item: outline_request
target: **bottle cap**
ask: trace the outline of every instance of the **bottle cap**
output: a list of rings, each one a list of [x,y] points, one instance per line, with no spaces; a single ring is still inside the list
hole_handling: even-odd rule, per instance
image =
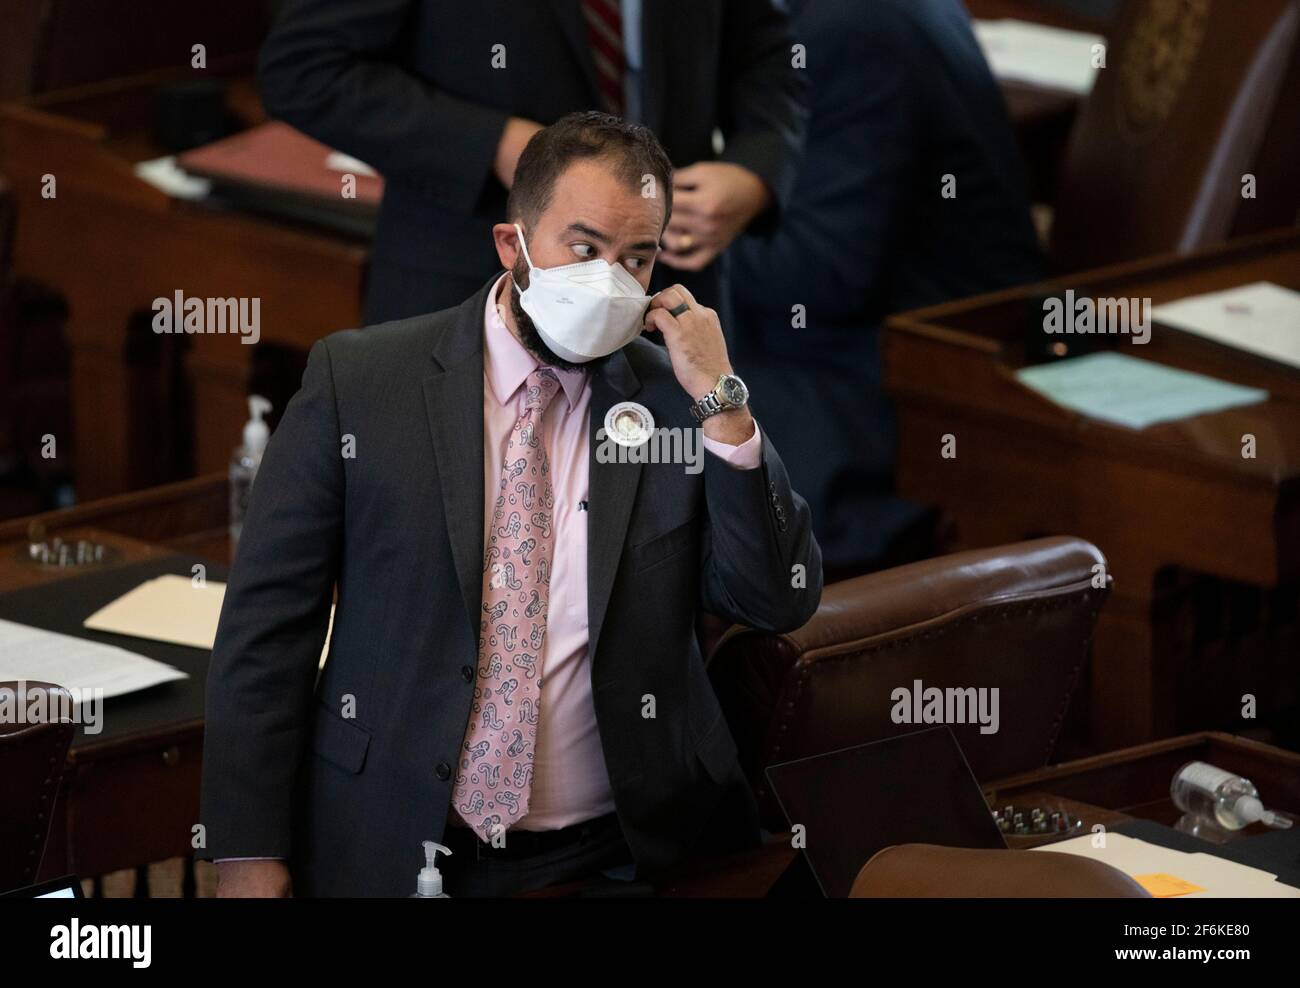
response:
[[[430,841],[423,841],[422,845],[426,856],[426,865],[419,873],[417,881],[417,894],[422,897],[430,897],[442,895],[443,883],[441,874],[435,863],[436,855],[439,850],[448,856],[452,853],[450,849],[440,844]]]
[[[1256,822],[1263,818],[1265,812],[1259,799],[1251,796],[1241,796],[1235,804],[1235,811],[1240,817],[1248,822]]]
[[[269,427],[263,419],[263,415],[271,410],[272,406],[270,401],[260,395],[251,395],[248,399],[248,405],[250,417],[243,430],[243,444],[247,452],[255,456],[260,456],[264,451],[269,439]]]
[[[1258,798],[1243,795],[1236,804],[1240,815],[1249,822],[1260,821],[1270,828],[1279,829],[1289,829],[1292,825],[1292,821],[1285,815],[1263,808]]]

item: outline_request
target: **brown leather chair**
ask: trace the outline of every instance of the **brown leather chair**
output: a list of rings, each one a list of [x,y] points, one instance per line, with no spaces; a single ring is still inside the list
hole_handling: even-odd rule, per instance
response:
[[[75,724],[67,722],[31,724],[0,721],[0,826],[0,892],[35,884],[51,825],[53,810],[65,768],[67,753],[75,732]],[[33,702],[41,702],[47,711],[71,710],[72,696],[61,687],[48,683],[29,681],[24,684],[27,699],[21,702],[25,708]],[[23,700],[17,682],[0,683],[0,690],[7,698]],[[31,701],[32,694],[41,694],[38,701]]]
[[[1151,896],[1128,875],[1103,862],[1059,852],[955,848],[923,844],[889,846],[875,854],[861,869],[850,890],[850,898],[1143,898]]]
[[[1300,0],[1127,0],[1109,37],[1106,65],[1075,123],[1062,171],[1052,235],[1052,266],[1064,273],[1161,253],[1189,251],[1222,242],[1227,237],[1295,224],[1300,212],[1300,184],[1293,179],[1300,166],[1300,129],[1296,125],[1296,108],[1300,103]],[[1257,177],[1257,198],[1242,199],[1242,181],[1247,172]]]
[[[786,823],[763,774],[766,766],[921,729],[927,725],[894,722],[892,691],[920,680],[925,688],[998,688],[999,722],[997,733],[982,734],[978,723],[950,725],[978,780],[992,780],[1043,766],[1051,758],[1073,689],[1085,668],[1095,620],[1110,583],[1100,550],[1077,538],[1056,537],[939,557],[829,585],[813,619],[795,632],[777,635],[736,627],[723,636],[709,661],[708,672],[738,747],[742,766],[757,795],[765,826],[782,830]]]

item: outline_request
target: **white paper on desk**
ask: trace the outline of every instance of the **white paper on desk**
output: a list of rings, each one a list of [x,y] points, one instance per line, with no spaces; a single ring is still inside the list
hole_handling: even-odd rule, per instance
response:
[[[1274,874],[1206,853],[1187,853],[1116,833],[1106,833],[1104,847],[1094,847],[1092,834],[1034,848],[1032,850],[1068,853],[1097,860],[1116,868],[1131,877],[1159,873],[1165,873],[1201,886],[1206,891],[1186,894],[1177,898],[1248,897],[1253,898],[1300,897],[1300,889],[1278,882]]]
[[[1083,96],[1091,92],[1098,70],[1093,64],[1095,45],[1105,45],[1105,38],[1099,35],[1074,31],[1013,19],[974,21],[974,32],[995,77],[1001,80],[1017,81],[1065,91]]]
[[[1134,429],[1261,402],[1268,399],[1268,391],[1246,387],[1115,352],[1101,352],[1020,369],[1015,373],[1018,381],[1058,405],[1091,418]]]
[[[339,151],[332,151],[326,156],[325,165],[328,169],[346,173],[353,173],[373,177],[378,177],[379,173],[363,161]]]
[[[0,681],[46,681],[77,691],[102,690],[105,698],[142,690],[165,682],[188,678],[187,674],[168,665],[118,647],[7,621],[0,619]]]
[[[211,192],[212,182],[204,177],[190,175],[177,165],[175,156],[167,156],[137,163],[133,170],[138,178],[172,197],[187,200],[200,200],[206,198]]]
[[[211,650],[214,644],[226,586],[225,582],[209,581],[197,585],[190,577],[166,574],[146,581],[89,616],[83,623],[86,628]],[[331,608],[330,622],[320,660],[323,667],[328,650],[334,612]]]
[[[1300,367],[1300,293],[1269,282],[1256,282],[1227,290],[1188,297],[1152,308],[1152,317],[1154,321],[1295,367]]]

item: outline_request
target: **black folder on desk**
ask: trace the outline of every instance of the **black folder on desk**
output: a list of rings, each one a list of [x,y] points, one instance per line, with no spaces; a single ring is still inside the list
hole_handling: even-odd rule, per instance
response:
[[[148,580],[164,574],[191,575],[194,565],[203,565],[208,580],[225,581],[229,569],[198,557],[176,554],[127,565],[93,569],[84,574],[0,594],[0,619],[117,646],[185,671],[190,677],[104,700],[110,715],[105,717],[102,732],[90,738],[79,725],[73,748],[91,739],[96,743],[121,735],[127,735],[154,728],[161,724],[201,721],[204,715],[205,689],[210,653],[205,649],[86,629],[81,622],[100,608]]]
[[[1216,844],[1150,820],[1127,821],[1114,827],[1114,832],[1160,846],[1188,853],[1204,853],[1275,874],[1279,882],[1300,888],[1300,827],[1252,835],[1237,835],[1225,844]]]

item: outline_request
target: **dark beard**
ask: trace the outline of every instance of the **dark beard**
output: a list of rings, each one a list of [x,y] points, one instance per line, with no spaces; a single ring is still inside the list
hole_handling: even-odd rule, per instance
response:
[[[544,365],[563,370],[598,370],[609,358],[599,357],[584,363],[573,362],[559,356],[548,346],[538,331],[534,322],[521,305],[519,293],[528,288],[528,268],[521,255],[511,272],[511,277],[518,286],[518,291],[512,286],[505,288],[510,296],[510,308],[514,317],[520,341],[527,351]]]

